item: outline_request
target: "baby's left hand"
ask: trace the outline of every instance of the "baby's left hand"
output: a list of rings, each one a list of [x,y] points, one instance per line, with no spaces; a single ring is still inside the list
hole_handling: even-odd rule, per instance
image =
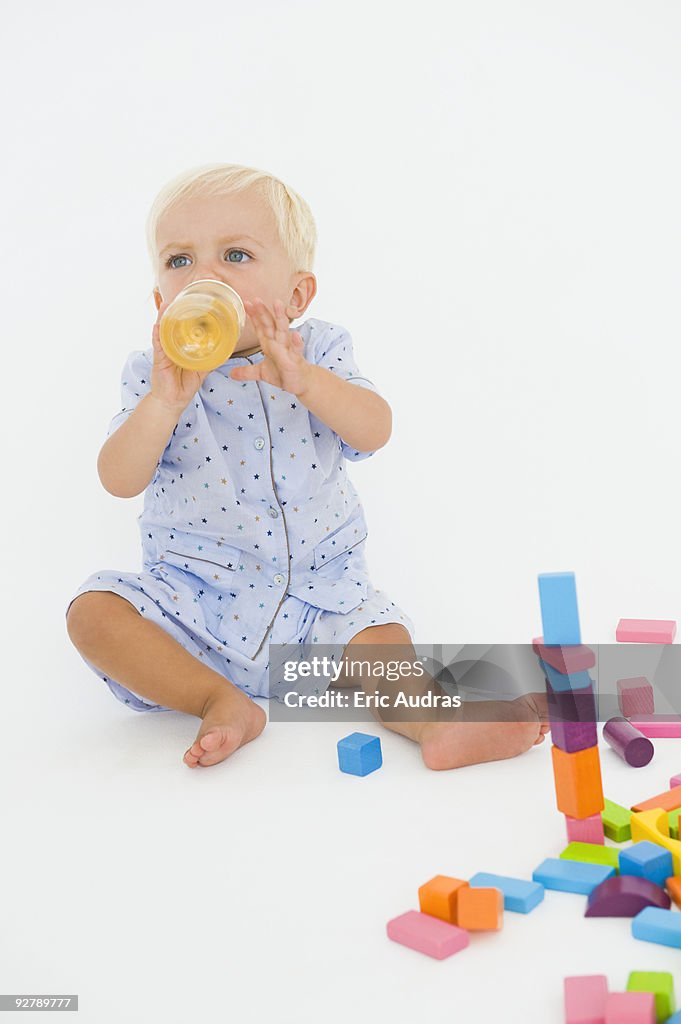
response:
[[[289,328],[284,306],[280,300],[275,300],[273,313],[261,299],[257,298],[254,303],[244,300],[245,309],[254,326],[265,358],[256,364],[242,366],[231,369],[230,378],[237,380],[261,380],[297,396],[307,387],[311,365],[303,356],[304,343],[300,333]]]

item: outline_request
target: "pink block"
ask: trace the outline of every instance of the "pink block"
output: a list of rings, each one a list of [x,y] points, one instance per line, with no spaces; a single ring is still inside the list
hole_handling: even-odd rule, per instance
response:
[[[606,1001],[605,1016],[605,1024],[656,1024],[655,1000],[653,993],[643,992],[619,992],[608,994]]]
[[[594,651],[586,645],[579,644],[577,645],[547,646],[543,644],[543,635],[532,640],[533,651],[544,661],[563,674],[575,673],[580,671],[587,670],[595,665],[596,660]]]
[[[621,642],[658,643],[672,643],[676,632],[676,621],[670,620],[620,619],[616,631],[616,641]]]
[[[465,930],[427,914],[411,910],[387,922],[387,936],[394,941],[440,960],[450,956],[469,945],[469,933]]]
[[[565,1024],[604,1024],[605,1016],[605,1007],[608,994],[607,978],[602,975],[568,977],[564,978]]]
[[[653,688],[645,676],[617,680],[618,701],[621,713],[625,718],[631,718],[640,715],[654,715],[654,697]]]
[[[681,785],[681,774],[673,776],[670,780],[669,787],[670,789]]]
[[[631,721],[631,725],[637,729],[645,736],[652,738],[681,738],[681,717],[675,716],[669,716],[666,720],[661,717],[657,719],[652,717],[644,719],[638,718]]]
[[[581,819],[576,819],[566,815],[565,816],[568,843],[574,841],[605,845],[604,840],[604,831],[602,818],[600,813]]]

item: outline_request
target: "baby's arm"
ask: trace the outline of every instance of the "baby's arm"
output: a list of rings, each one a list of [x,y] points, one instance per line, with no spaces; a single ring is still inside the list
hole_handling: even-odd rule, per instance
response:
[[[161,347],[159,333],[159,323],[168,303],[162,303],[158,310],[157,320],[152,330],[153,362],[151,377],[151,390],[141,399],[132,412],[107,440],[100,451],[97,464],[100,480],[107,491],[118,497],[133,497],[145,489],[155,474],[156,468],[181,414],[198,390],[208,373],[183,370],[172,362]]]
[[[167,405],[150,391],[138,404],[134,410],[105,443],[100,452],[97,463],[98,474],[103,485],[108,492],[118,497],[132,497],[143,491],[153,477],[160,458],[167,445],[184,406],[178,408]]]
[[[295,396],[309,411],[338,434],[348,445],[360,451],[373,451],[385,445],[390,437],[392,429],[392,414],[390,406],[381,396],[367,388],[357,386],[341,379],[328,369],[318,365],[307,364],[307,386]]]

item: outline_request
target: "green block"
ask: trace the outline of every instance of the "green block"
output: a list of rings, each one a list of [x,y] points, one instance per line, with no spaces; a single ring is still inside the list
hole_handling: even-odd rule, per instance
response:
[[[605,835],[614,842],[621,843],[631,839],[631,828],[630,824],[631,816],[631,811],[605,798],[604,803],[604,809],[601,813]]]
[[[678,822],[679,814],[681,814],[681,808],[678,808],[669,812],[668,811],[669,832],[670,838],[679,839],[679,827]]]
[[[675,1011],[675,1003],[673,987],[673,978],[670,972],[641,972],[635,971],[630,973],[627,985],[627,991],[649,992],[654,994],[656,1015],[657,1022],[665,1022]]]
[[[570,842],[560,855],[561,859],[591,863],[613,867],[616,873],[619,873],[619,850],[602,845],[582,842]]]

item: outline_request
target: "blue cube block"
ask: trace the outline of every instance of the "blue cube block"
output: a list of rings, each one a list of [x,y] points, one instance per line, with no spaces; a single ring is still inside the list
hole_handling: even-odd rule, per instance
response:
[[[681,948],[681,914],[675,911],[651,907],[647,907],[632,919],[632,936],[643,940],[674,947]]]
[[[338,741],[337,746],[340,771],[353,775],[364,776],[380,768],[382,764],[382,755],[379,737],[359,732],[355,732]]]
[[[681,1024],[681,1010],[679,1010],[666,1020],[665,1024]]]
[[[599,885],[608,878],[615,876],[615,869],[610,866],[552,858],[548,858],[533,871],[532,879],[548,889],[577,893],[588,895]]]
[[[620,874],[641,877],[649,880],[664,888],[666,879],[673,875],[673,861],[671,852],[656,844],[649,841],[640,841],[625,849],[620,852]]]
[[[527,914],[544,899],[544,886],[536,881],[528,881],[486,872],[478,872],[469,881],[469,887],[489,887],[496,888],[502,891],[504,898],[504,910]]]
[[[545,645],[576,645],[581,643],[581,637],[578,612],[575,575],[571,572],[539,574],[538,578],[543,632],[543,641]]]
[[[594,685],[588,671],[585,670],[566,674],[560,672],[540,658],[539,659],[541,668],[549,682],[555,692],[562,693],[574,691],[586,691]]]

